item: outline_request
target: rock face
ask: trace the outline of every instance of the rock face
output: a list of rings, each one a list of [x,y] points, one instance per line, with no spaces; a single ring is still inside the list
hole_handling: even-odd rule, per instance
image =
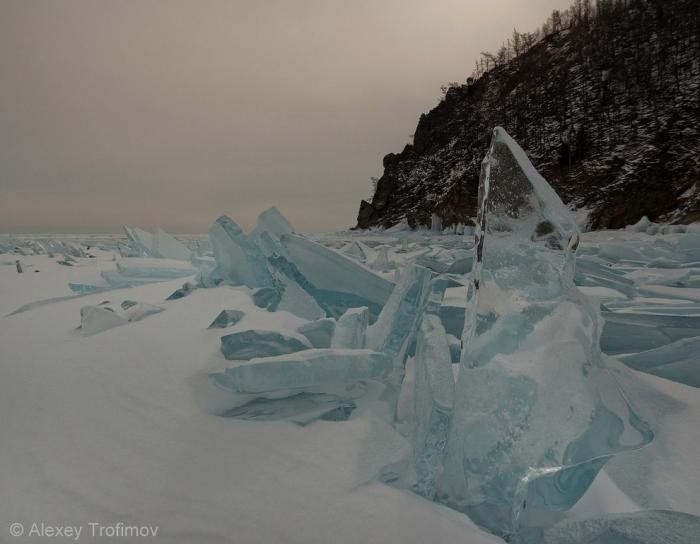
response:
[[[433,212],[442,219],[443,227],[461,223],[476,215],[478,181],[481,159],[487,150],[492,129],[499,124],[521,143],[530,159],[570,207],[589,210],[588,228],[619,228],[643,218],[684,223],[700,219],[700,7],[696,0],[631,0],[594,17],[573,23],[570,28],[551,33],[521,54],[462,86],[452,86],[438,106],[420,118],[412,143],[401,152],[384,157],[384,171],[371,202],[362,201],[356,227],[392,226],[406,219],[411,226],[430,225]]]

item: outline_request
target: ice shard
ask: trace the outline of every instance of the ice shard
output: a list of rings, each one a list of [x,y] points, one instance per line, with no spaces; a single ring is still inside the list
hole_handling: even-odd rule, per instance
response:
[[[228,281],[234,284],[242,284],[251,288],[260,287],[269,287],[273,285],[273,281],[267,266],[267,259],[260,250],[248,237],[238,225],[230,218],[223,215],[216,220],[209,231],[209,235],[219,273]]]
[[[357,241],[350,242],[340,250],[343,254],[348,256],[360,262],[366,262],[367,256],[363,249]]]
[[[166,298],[166,300],[177,300],[185,297],[189,295],[196,290],[196,286],[190,282],[186,282],[179,288]]]
[[[368,324],[369,314],[367,307],[349,309],[340,317],[335,326],[335,331],[332,338],[331,347],[336,348],[362,349],[366,347],[366,332]]]
[[[367,330],[367,345],[370,349],[386,353],[394,359],[398,378],[402,377],[402,371],[407,350],[419,324],[422,312],[428,300],[430,289],[431,271],[421,266],[411,265],[403,274],[400,281],[396,286],[376,322]]]
[[[268,287],[263,287],[254,290],[252,294],[252,299],[255,305],[261,308],[267,309],[269,311],[275,311],[277,308],[281,299],[281,293],[278,288]]]
[[[695,387],[700,387],[700,335],[690,338],[684,338],[658,348],[619,357],[621,361],[632,368]]]
[[[258,357],[267,357],[287,354],[307,349],[311,345],[307,345],[298,338],[285,335],[276,331],[256,330],[247,330],[226,335],[221,337],[221,350],[227,360],[248,360]]]
[[[138,277],[122,275],[119,271],[113,270],[103,270],[100,274],[101,276],[110,287],[117,288],[133,287],[164,281],[169,278]]]
[[[131,245],[131,249],[130,256],[135,257],[158,258],[172,259],[189,261],[191,257],[191,252],[184,244],[171,235],[160,228],[156,228],[155,232],[152,234],[136,227],[133,228],[124,224],[123,229]]]
[[[453,412],[443,468],[437,487],[437,499],[469,515],[475,522],[502,536],[510,537],[535,516],[546,517],[548,511],[568,509],[581,497],[607,459],[615,453],[640,446],[652,439],[648,426],[634,414],[604,363],[599,346],[601,321],[597,308],[573,285],[575,258],[579,237],[577,226],[558,196],[534,168],[525,154],[502,128],[496,128],[482,168],[478,196],[479,207],[475,240],[476,258],[468,288],[462,351]]]
[[[376,271],[385,272],[389,271],[393,268],[388,255],[388,246],[383,246],[377,249],[377,253],[374,259],[370,265],[371,268]]]
[[[253,243],[237,224],[227,216],[221,216],[215,221],[210,230],[210,238],[218,270],[225,279],[234,284],[242,284],[251,288],[268,287],[273,286],[273,280],[267,265],[267,260],[257,245]]]
[[[294,228],[278,209],[273,206],[259,214],[256,227],[251,233],[251,236],[255,238],[265,232],[269,233],[275,240],[286,234],[293,234]]]
[[[292,279],[284,278],[281,282],[283,290],[279,303],[276,308],[277,311],[287,311],[299,317],[310,320],[315,320],[324,318],[327,314],[319,305],[314,298],[301,288],[297,282]]]
[[[274,257],[276,255],[287,255],[280,243],[279,239],[275,238],[266,231],[263,232],[255,236],[251,235],[251,237],[256,243],[264,255],[268,258]]]
[[[141,320],[147,317],[164,311],[164,308],[154,305],[142,302],[128,301],[123,301],[122,306],[124,316],[129,322],[133,322]]]
[[[336,324],[336,321],[332,318],[326,318],[313,321],[300,326],[297,330],[298,332],[306,337],[314,348],[328,348],[330,347]]]
[[[603,312],[605,323],[601,338],[601,347],[604,352],[612,355],[633,353],[658,348],[685,338],[700,336],[700,316],[688,315],[656,315],[652,313],[614,312]]]
[[[76,283],[69,283],[69,288],[72,292],[83,295],[86,294],[91,294],[106,291],[113,288],[107,284],[103,285],[84,284]]]
[[[450,351],[446,334],[438,316],[426,313],[422,320],[417,337],[416,352],[414,362],[414,403],[412,436],[415,470],[417,479],[414,489],[417,493],[429,499],[433,499],[435,495],[435,482],[438,471],[441,467],[449,430],[454,402],[455,388]]]
[[[209,326],[208,329],[217,328],[225,328],[233,326],[237,324],[244,316],[244,312],[237,310],[222,310],[214,320]]]
[[[165,231],[158,227],[155,231],[152,237],[152,246],[153,254],[159,257],[167,259],[172,259],[188,261],[191,259],[191,252],[184,244]]]
[[[127,324],[129,322],[126,318],[119,315],[110,308],[103,306],[85,306],[80,309],[81,325],[80,329],[83,336],[90,336],[115,327]]]
[[[132,228],[124,224],[123,229],[132,247],[133,256],[140,257],[153,257],[153,235],[137,227]]]
[[[578,259],[576,265],[575,283],[580,286],[598,286],[605,287],[616,290],[625,295],[632,298],[636,293],[636,289],[633,281],[625,277],[598,259],[593,257],[585,256]]]
[[[448,252],[441,248],[431,250],[420,256],[416,259],[416,263],[439,273],[444,273],[448,271],[450,267],[454,262],[454,257]]]
[[[355,261],[346,257],[340,253],[308,239],[294,234],[288,234],[281,237],[281,242],[296,269],[312,287],[314,297],[332,317],[339,317],[347,309],[353,307],[368,306],[371,315],[376,316],[391,294],[394,284]]]
[[[324,387],[333,387],[365,380],[386,377],[391,368],[391,358],[384,354],[366,350],[340,349],[312,349],[275,357],[257,358],[222,371],[209,374],[210,379],[221,388],[238,393],[250,393],[257,394],[278,391],[301,391],[312,389],[316,392]]]
[[[277,399],[257,398],[241,406],[227,410],[221,416],[244,420],[269,421],[287,420],[301,425],[305,425],[319,419],[335,421],[344,421],[348,419],[357,406],[352,400],[331,394],[302,392],[291,396]]]

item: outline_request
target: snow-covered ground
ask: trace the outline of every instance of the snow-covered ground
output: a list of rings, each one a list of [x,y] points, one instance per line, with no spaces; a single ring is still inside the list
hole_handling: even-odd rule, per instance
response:
[[[206,374],[228,366],[219,349],[222,334],[264,328],[298,338],[297,328],[307,320],[283,310],[271,312],[254,304],[249,287],[200,288],[177,300],[165,300],[193,276],[83,295],[70,291],[68,284],[99,284],[101,272],[115,270],[121,258],[116,250],[90,248],[91,257],[74,257],[71,265],[59,264],[60,256],[0,254],[0,541],[41,542],[43,538],[28,535],[33,523],[82,527],[80,542],[106,541],[92,532],[118,525],[158,527],[152,541],[199,543],[456,543],[503,542],[475,526],[467,516],[375,480],[381,469],[406,455],[407,442],[386,418],[380,390],[370,388],[347,421],[316,421],[304,426],[286,421],[245,421],[219,415],[243,401],[215,387]],[[640,416],[650,423],[655,434],[653,442],[640,450],[619,454],[607,464],[585,496],[565,517],[577,520],[649,509],[669,509],[700,516],[700,389],[637,371],[611,359],[610,363]],[[613,246],[631,248],[611,266],[618,276],[582,287],[613,312],[628,316],[632,308],[675,308],[700,302],[696,262],[659,270],[634,260],[644,246],[662,248],[677,245],[682,234],[651,235],[637,231],[586,233],[580,251],[581,256],[620,255]],[[470,267],[471,240],[462,236],[400,233],[343,233],[316,238],[393,282],[410,261],[456,276]],[[87,337],[79,331],[81,307],[105,303],[118,308],[125,299],[164,307],[162,312]],[[207,328],[222,310],[240,310],[246,315],[228,329]],[[444,321],[460,309],[462,287],[453,286],[444,300]],[[12,539],[7,528],[13,523],[22,523],[26,535]],[[636,290],[632,296],[621,293],[630,285]],[[19,258],[24,272],[17,272],[15,260]]]
[[[14,309],[38,300],[72,295],[67,283],[95,280],[100,270],[115,268],[111,253],[97,251],[96,259],[79,259],[74,267],[61,266],[44,254],[20,258],[26,271],[18,275],[11,255],[0,255],[0,482],[0,541],[10,540],[7,528],[12,522],[22,522],[28,532],[32,522],[85,527],[80,541],[91,541],[89,522],[158,527],[157,542],[305,543],[356,542],[465,542],[499,542],[496,538],[476,529],[466,516],[371,480],[396,451],[366,453],[373,436],[396,432],[370,415],[343,422],[320,421],[304,428],[288,422],[247,422],[214,415],[226,407],[226,398],[206,382],[205,371],[224,361],[218,350],[221,331],[206,328],[222,309],[245,310],[246,316],[233,330],[261,326],[292,332],[302,320],[286,312],[271,313],[252,305],[248,288],[199,289],[184,299],[165,302],[165,298],[183,283],[183,279],[63,300],[7,317]],[[85,338],[79,333],[80,307],[108,300],[119,303],[126,298],[164,306],[165,312]],[[40,542],[38,538],[26,536],[11,542]]]

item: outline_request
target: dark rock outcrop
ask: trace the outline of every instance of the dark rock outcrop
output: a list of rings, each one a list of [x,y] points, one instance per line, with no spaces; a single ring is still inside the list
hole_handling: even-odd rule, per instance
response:
[[[615,4],[615,9],[546,36],[524,52],[465,85],[451,87],[439,105],[419,120],[412,145],[384,158],[384,171],[371,202],[361,202],[357,227],[391,226],[405,219],[413,226],[429,225],[432,213],[440,215],[444,226],[466,222],[475,215],[479,170],[494,126],[501,125],[523,146],[534,164],[570,206],[589,210],[589,228],[615,228],[634,223],[645,215],[654,220],[681,222],[700,220],[700,2],[696,0],[631,0]]]

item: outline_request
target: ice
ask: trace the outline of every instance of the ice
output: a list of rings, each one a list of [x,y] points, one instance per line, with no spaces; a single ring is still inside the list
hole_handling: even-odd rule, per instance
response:
[[[665,510],[635,512],[630,514],[611,515],[603,518],[578,521],[564,521],[545,531],[543,537],[537,536],[528,540],[527,544],[607,544],[690,544],[697,541],[700,534],[700,518],[690,514]]]
[[[468,250],[465,249],[461,250],[456,250],[451,252],[453,259],[447,270],[447,273],[454,274],[466,274],[470,272],[474,257],[473,250]]]
[[[247,330],[226,335],[221,337],[221,350],[227,360],[248,360],[258,357],[267,357],[287,354],[307,349],[311,346],[298,338],[285,335],[276,331],[256,330]]]
[[[475,522],[502,536],[510,537],[535,518],[546,519],[548,511],[568,509],[582,496],[610,455],[646,444],[652,436],[645,423],[634,414],[605,365],[598,345],[601,323],[597,307],[574,287],[575,254],[579,241],[578,227],[557,195],[533,167],[525,154],[502,128],[497,128],[482,166],[476,237],[476,259],[468,289],[460,368],[456,389],[456,398],[442,471],[437,484],[437,500],[468,514]]]
[[[104,306],[97,306],[92,305],[85,306],[80,309],[81,324],[80,328],[82,336],[90,336],[115,327],[128,324],[128,319],[119,315],[112,309]]]
[[[359,261],[364,263],[367,259],[367,255],[363,249],[357,241],[352,241],[345,246],[341,249],[341,253]]]
[[[447,334],[447,338],[451,357],[452,363],[459,363],[461,358],[461,339],[451,334]]]
[[[641,294],[652,296],[657,296],[672,299],[684,300],[696,302],[700,302],[700,288],[680,288],[668,286],[647,285],[639,288]]]
[[[426,313],[422,320],[417,338],[414,377],[414,401],[412,439],[414,451],[414,459],[417,481],[414,488],[417,493],[429,499],[433,499],[435,495],[435,479],[441,466],[448,435],[454,402],[455,388],[450,351],[445,331],[438,316]]]
[[[75,283],[69,283],[69,289],[75,293],[80,294],[90,294],[109,290],[112,288],[108,285],[98,285]]]
[[[658,315],[651,313],[637,313],[627,312],[623,313],[603,312],[605,324],[601,338],[601,347],[604,352],[610,354],[622,354],[642,351],[657,348],[684,338],[700,336],[700,316],[686,315]]]
[[[187,282],[182,285],[182,287],[178,289],[168,296],[166,300],[177,300],[185,297],[191,294],[196,288],[196,286],[190,282]]]
[[[277,239],[286,234],[291,234],[295,231],[293,227],[277,208],[273,206],[259,214],[256,227],[250,235],[254,238],[261,235],[265,231]]]
[[[663,268],[652,268],[646,267],[641,269],[636,269],[625,274],[625,278],[637,282],[644,284],[648,284],[679,287],[692,287],[693,280],[692,269],[684,268],[671,269]]]
[[[649,259],[639,250],[629,245],[617,244],[601,244],[599,248],[599,257],[612,261],[620,261],[643,262]]]
[[[335,293],[320,290],[310,283],[294,264],[281,254],[275,254],[269,258],[269,262],[273,268],[278,279],[278,292],[286,286],[291,286],[289,295],[295,295],[296,303],[287,305],[287,310],[306,319],[313,320],[321,318],[328,314],[334,317],[339,317],[348,307],[361,306],[364,300],[347,294]],[[265,296],[268,309],[274,311],[277,307],[276,296],[269,292]],[[280,299],[285,293],[280,293]]]
[[[331,344],[332,348],[362,349],[366,347],[366,333],[369,317],[369,312],[367,307],[349,309],[338,319],[332,339]]]
[[[157,226],[152,238],[153,255],[166,259],[173,259],[189,261],[191,257],[191,252],[186,246],[170,234],[158,227]]]
[[[466,301],[464,294],[464,286],[454,287],[446,289],[439,311],[440,316],[447,333],[460,338],[464,328],[465,306]]]
[[[416,263],[439,273],[446,273],[454,262],[454,257],[448,252],[441,248],[432,250],[420,256],[416,259]]]
[[[297,330],[298,332],[306,337],[314,348],[328,348],[330,347],[336,324],[336,321],[332,318],[324,318],[306,323],[300,326]]]
[[[124,224],[123,229],[132,246],[135,256],[140,257],[153,257],[154,255],[152,250],[153,246],[153,235],[137,227],[132,228]]]
[[[80,309],[81,321],[80,331],[83,336],[90,336],[109,329],[132,322],[139,321],[147,317],[164,311],[164,308],[147,303],[130,300],[124,300],[119,307],[112,307],[110,301],[105,301],[98,305],[92,305],[84,306]]]
[[[383,246],[378,249],[376,256],[370,265],[370,267],[374,270],[382,272],[390,271],[393,267],[389,259],[387,246]]]
[[[434,212],[431,216],[431,232],[438,234],[442,234],[443,230],[442,222],[442,218]]]
[[[191,252],[184,244],[165,231],[158,227],[153,234],[136,227],[133,228],[124,224],[123,229],[132,247],[132,257],[175,259],[178,260],[189,261],[191,257]]]
[[[165,280],[168,278],[145,277],[125,276],[116,270],[103,270],[100,275],[110,287],[117,288],[132,287],[144,285],[151,283],[157,283]]]
[[[396,368],[402,376],[405,355],[410,341],[415,333],[421,318],[421,314],[427,302],[430,291],[431,272],[426,268],[416,265],[411,265],[404,273],[381,312],[376,322],[367,330],[367,346],[371,349],[389,354],[395,361]]]
[[[201,287],[210,288],[216,287],[226,281],[218,272],[216,261],[213,257],[205,256],[194,256],[192,259],[192,264],[198,268],[198,272],[195,278],[196,284]]]
[[[279,241],[279,239],[275,238],[266,231],[253,235],[251,232],[251,238],[255,241],[259,248],[266,257],[270,258],[276,255],[284,255],[286,254]]]
[[[232,392],[257,394],[278,391],[299,391],[327,386],[336,386],[365,380],[385,377],[391,369],[391,358],[384,354],[366,350],[340,349],[311,349],[281,356],[253,359],[248,362],[229,368],[222,372],[210,373],[210,379],[217,385]]]
[[[252,297],[256,306],[266,309],[271,312],[280,311],[286,311],[308,320],[317,320],[325,317],[326,313],[311,295],[296,282],[293,274],[287,276],[280,272],[279,261],[285,261],[283,257],[277,255],[271,258],[270,262],[275,270],[275,287],[265,287],[254,290]]]
[[[681,300],[658,299],[658,302],[654,303],[654,299],[635,299],[630,301],[624,300],[617,300],[605,303],[605,311],[611,310],[617,313],[634,313],[664,315],[675,315],[680,316],[684,315],[695,316],[700,316],[700,303],[692,303],[687,301]]]
[[[626,277],[621,273],[617,272],[598,259],[587,257],[577,259],[576,268],[575,283],[580,286],[599,286],[613,289],[629,297],[635,296],[636,292],[634,281]]]
[[[133,322],[138,321],[147,317],[164,311],[164,308],[146,303],[142,302],[128,301],[124,301],[122,304],[123,314],[129,322]]]
[[[658,348],[618,357],[620,360],[632,368],[696,387],[700,387],[700,335],[689,338],[684,338]]]
[[[227,216],[221,216],[215,221],[210,230],[210,238],[219,273],[229,282],[236,285],[242,284],[252,288],[273,287],[273,280],[267,265],[267,260],[257,245],[253,243],[237,224]]]
[[[227,328],[235,325],[245,316],[244,312],[237,310],[222,310],[214,320],[209,326],[208,329],[217,328]]]
[[[294,234],[288,234],[281,237],[281,242],[296,269],[314,289],[314,297],[333,317],[339,317],[347,309],[351,307],[368,306],[371,315],[376,316],[391,294],[394,284],[353,260],[346,257],[340,253],[308,239]]]
[[[404,374],[399,395],[397,400],[396,413],[396,422],[403,435],[410,436],[413,432],[412,427],[415,414],[415,357],[408,357],[405,364]]]
[[[270,311],[275,311],[281,299],[281,294],[279,289],[271,287],[262,287],[264,288],[255,289],[252,294],[252,298],[255,305],[261,308],[264,308]]]
[[[411,231],[413,230],[409,224],[407,219],[404,218],[398,223],[386,229],[386,233],[397,233]]]
[[[314,298],[305,291],[292,279],[286,278],[283,282],[284,285],[282,295],[276,310],[281,311],[287,311],[305,319],[312,320],[320,319],[325,317],[326,313],[319,305]]]
[[[320,419],[335,421],[344,421],[348,419],[357,406],[352,400],[330,394],[318,393],[300,393],[292,396],[276,399],[258,398],[244,405],[227,410],[221,416],[247,420],[266,421],[289,420],[301,425],[305,425],[313,421]]]
[[[649,220],[647,216],[643,216],[638,222],[633,225],[628,225],[625,230],[636,232],[646,232],[653,223]]]

